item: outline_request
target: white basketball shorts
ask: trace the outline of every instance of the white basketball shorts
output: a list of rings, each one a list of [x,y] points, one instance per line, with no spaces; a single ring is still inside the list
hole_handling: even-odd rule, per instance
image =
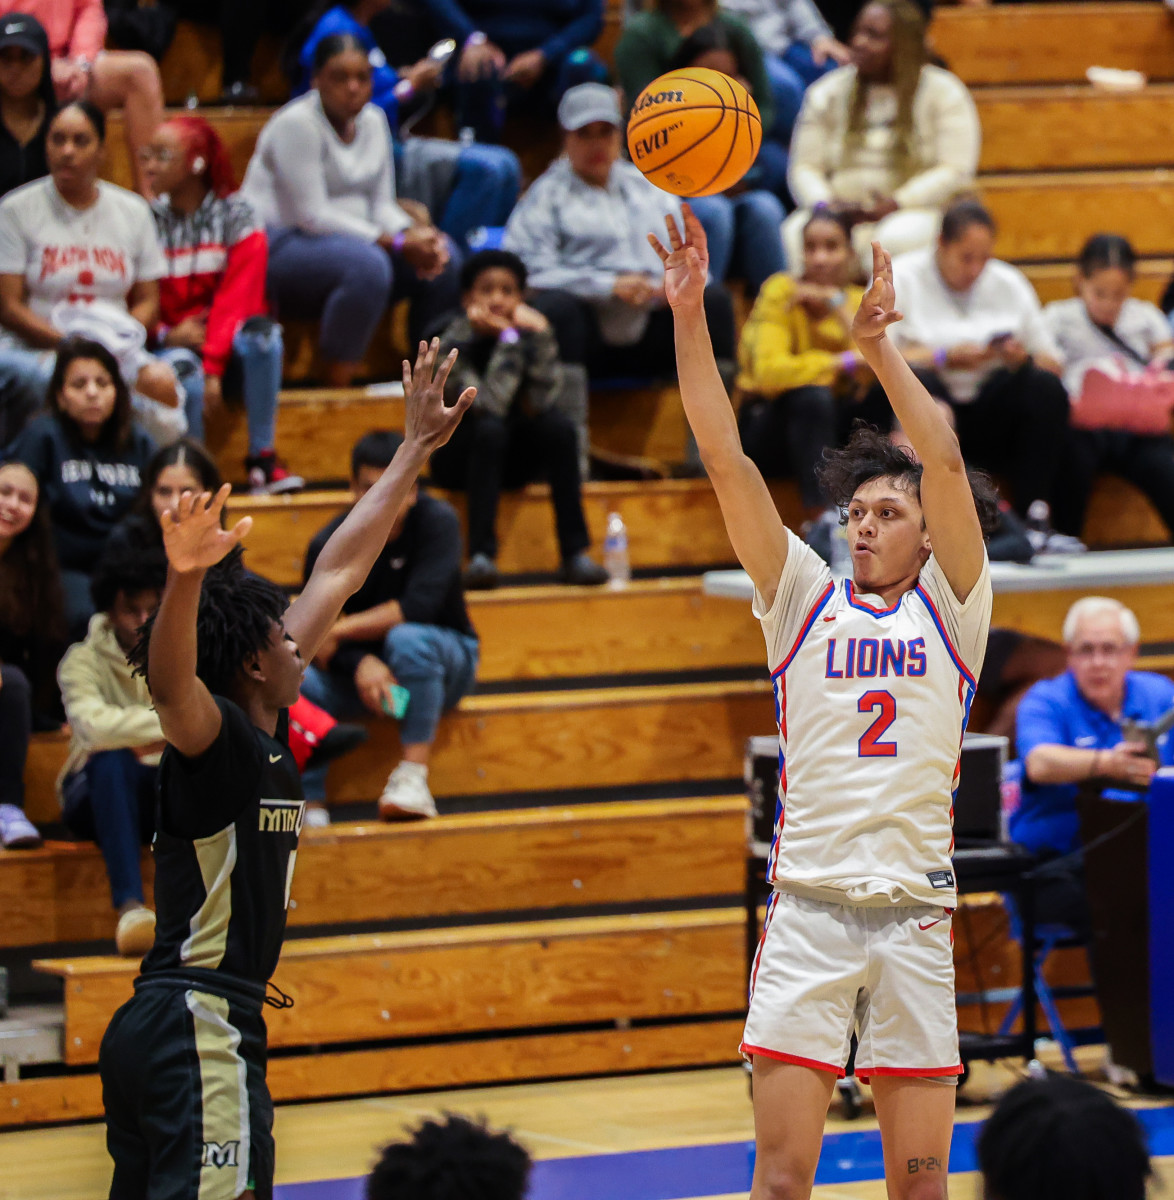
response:
[[[876,908],[832,904],[775,891],[768,906],[765,928],[752,969],[749,1011],[741,1048],[745,1057],[759,1055],[844,1075],[853,1031],[858,1037],[855,1074],[865,1082],[873,1075],[951,1077],[961,1074],[955,1001],[951,910],[921,906]]]

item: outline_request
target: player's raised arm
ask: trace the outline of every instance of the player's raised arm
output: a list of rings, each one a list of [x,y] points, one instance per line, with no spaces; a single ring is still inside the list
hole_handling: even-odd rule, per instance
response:
[[[453,349],[437,367],[439,340],[434,338],[430,345],[421,341],[414,369],[405,359],[403,366],[405,409],[404,442],[376,484],[359,500],[323,548],[305,588],[286,614],[284,623],[306,662],[312,660],[348,598],[362,586],[386,541],[399,512],[431,453],[447,442],[476,395],[476,388],[466,388],[453,406],[445,406],[444,387],[458,353]]]
[[[666,218],[669,249],[650,233],[649,240],[664,262],[666,296],[673,310],[678,374],[685,412],[706,470],[717,495],[730,541],[740,562],[768,604],[774,599],[786,557],[788,536],[761,473],[742,451],[735,416],[716,364],[702,303],[709,269],[705,230],[687,204],[683,206],[684,233],[671,215]]]
[[[923,467],[921,503],[934,555],[958,600],[964,602],[981,575],[984,558],[983,533],[957,437],[942,415],[936,403],[886,335],[887,327],[901,319],[894,288],[891,257],[877,242],[873,243],[873,280],[860,305],[851,330],[856,345],[881,384]]]
[[[252,527],[252,517],[245,517],[230,530],[221,529],[221,512],[231,489],[226,483],[214,497],[209,493],[184,493],[175,514],[164,512],[161,523],[169,570],[166,586],[151,628],[147,660],[147,680],[165,738],[185,756],[197,756],[211,745],[220,731],[221,714],[206,685],[197,678],[197,619],[202,585],[206,571],[223,559]]]

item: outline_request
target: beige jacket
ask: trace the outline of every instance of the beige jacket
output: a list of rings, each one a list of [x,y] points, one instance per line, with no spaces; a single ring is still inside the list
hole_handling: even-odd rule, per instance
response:
[[[97,614],[91,618],[85,640],[72,646],[65,655],[58,668],[58,679],[72,736],[69,755],[57,782],[59,799],[64,780],[84,766],[90,755],[99,751],[136,747],[161,740],[163,735],[159,719],[153,708],[145,678],[133,675],[105,614]],[[143,760],[151,764],[159,762],[156,754]]]
[[[806,209],[835,200],[866,201],[872,191],[891,196],[901,208],[943,208],[953,195],[973,184],[981,145],[981,129],[976,107],[964,83],[952,73],[936,66],[924,65],[913,103],[914,142],[918,161],[912,174],[900,179],[893,165],[894,136],[892,126],[898,108],[893,88],[874,85],[869,90],[864,135],[850,155],[846,147],[850,100],[857,73],[854,66],[837,68],[808,88],[792,138],[788,182],[798,207]]]

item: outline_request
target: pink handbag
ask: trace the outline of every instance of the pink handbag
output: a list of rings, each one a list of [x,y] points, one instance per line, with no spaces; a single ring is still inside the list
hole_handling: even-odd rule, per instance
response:
[[[1079,394],[1072,403],[1069,417],[1075,428],[1115,430],[1150,436],[1171,433],[1171,412],[1174,408],[1174,372],[1152,367],[1132,368],[1122,359],[1113,358],[1099,361],[1085,372]]]

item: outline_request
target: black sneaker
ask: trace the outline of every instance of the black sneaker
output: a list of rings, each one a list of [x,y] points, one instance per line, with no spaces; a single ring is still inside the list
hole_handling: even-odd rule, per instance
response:
[[[246,459],[248,490],[249,495],[276,495],[299,491],[305,487],[305,482],[302,477],[291,474],[272,449]]]
[[[564,562],[561,571],[561,577],[564,583],[580,586],[598,586],[608,582],[608,574],[604,567],[595,562],[586,552],[580,552]]]
[[[464,574],[464,586],[471,590],[489,590],[497,587],[499,582],[499,573],[495,563],[487,554],[477,553],[472,556]]]

